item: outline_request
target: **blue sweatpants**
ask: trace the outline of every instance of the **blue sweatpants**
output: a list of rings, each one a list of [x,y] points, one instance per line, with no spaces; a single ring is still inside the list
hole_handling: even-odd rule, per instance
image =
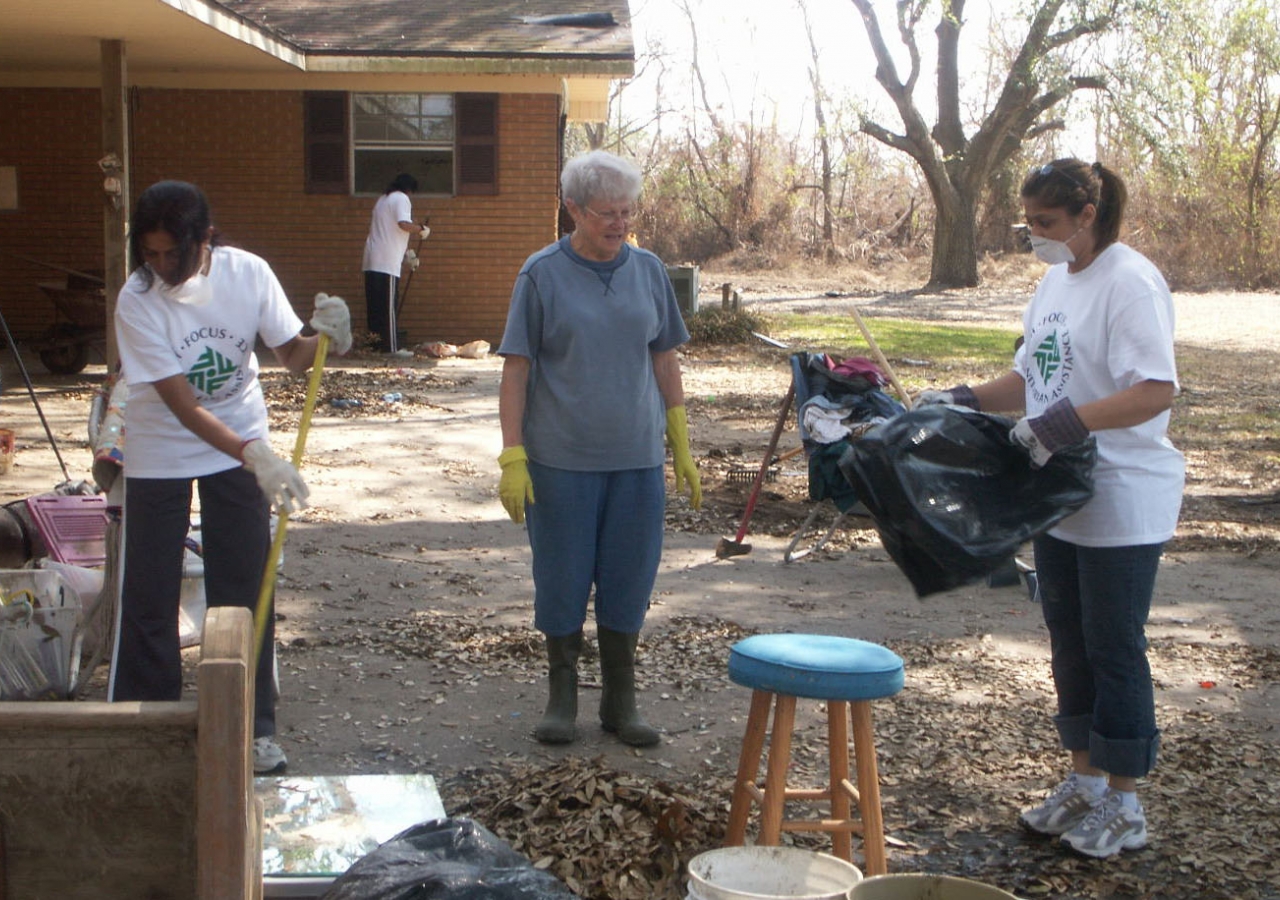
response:
[[[587,472],[556,469],[530,461],[528,465],[536,501],[525,508],[535,589],[535,627],[550,637],[562,637],[582,630],[594,585],[596,624],[626,634],[639,633],[644,621],[661,556],[664,525],[665,481],[662,467],[606,472]]]

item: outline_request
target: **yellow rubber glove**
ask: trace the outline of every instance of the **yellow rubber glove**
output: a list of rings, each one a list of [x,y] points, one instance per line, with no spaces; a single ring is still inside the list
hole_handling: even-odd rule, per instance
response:
[[[527,466],[527,456],[522,444],[503,449],[498,458],[502,471],[499,487],[500,499],[512,521],[518,524],[524,522],[526,503],[535,503],[532,483]]]
[[[687,483],[690,493],[690,504],[695,510],[701,507],[701,489],[698,471],[690,451],[686,408],[682,405],[666,409],[667,428],[666,433],[668,443],[672,451],[676,493],[680,493]]]

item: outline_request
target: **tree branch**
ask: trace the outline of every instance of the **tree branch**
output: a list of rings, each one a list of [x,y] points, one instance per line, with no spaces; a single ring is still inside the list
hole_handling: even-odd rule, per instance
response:
[[[942,147],[945,156],[954,156],[963,151],[965,140],[960,114],[959,81],[959,38],[963,23],[964,0],[943,0],[940,20],[935,30],[938,44],[937,87],[938,120],[933,130],[934,140]]]

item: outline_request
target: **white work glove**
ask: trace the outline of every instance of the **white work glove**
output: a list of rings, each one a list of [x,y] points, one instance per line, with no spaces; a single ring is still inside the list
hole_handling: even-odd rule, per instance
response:
[[[979,410],[979,403],[975,394],[968,385],[958,385],[948,390],[943,391],[935,390],[924,390],[914,398],[914,405],[918,407],[932,405],[953,405],[964,406],[975,410]]]
[[[261,489],[271,504],[283,513],[290,513],[297,509],[306,508],[309,490],[295,467],[289,462],[276,455],[265,440],[258,438],[246,442],[241,449],[244,468],[254,474]]]
[[[318,293],[315,299],[315,305],[310,324],[314,330],[329,337],[336,352],[340,355],[346,354],[351,348],[353,341],[349,309],[344,300],[337,296]]]
[[[429,237],[431,230],[428,225],[424,224],[420,231],[420,239],[425,239]]]
[[[408,266],[411,271],[415,271],[419,268],[420,262],[419,258],[415,251],[411,248],[406,250],[404,258],[404,263]]]
[[[1089,431],[1080,419],[1069,398],[1063,398],[1049,406],[1040,416],[1021,418],[1010,431],[1010,440],[1026,449],[1031,458],[1032,468],[1041,468],[1048,462],[1054,453],[1085,440],[1089,435]]]

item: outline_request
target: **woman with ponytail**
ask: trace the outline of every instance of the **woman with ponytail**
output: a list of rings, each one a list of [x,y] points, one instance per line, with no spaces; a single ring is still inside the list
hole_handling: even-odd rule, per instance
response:
[[[1137,797],[1137,782],[1154,767],[1159,741],[1145,632],[1162,546],[1175,532],[1184,481],[1184,457],[1167,439],[1170,410],[1178,390],[1174,351],[1174,309],[1167,283],[1151,261],[1118,240],[1127,196],[1122,178],[1104,166],[1067,158],[1034,167],[1020,189],[1034,253],[1050,266],[1023,315],[1023,343],[1015,355],[1013,371],[985,384],[922,393],[921,402],[957,403],[988,411],[1026,410],[1010,437],[1028,450],[1030,466],[1043,466],[1054,453],[1093,435],[1097,446],[1094,498],[1033,543],[1039,591],[1050,640],[1058,710],[1054,720],[1072,770],[1043,803],[1020,814],[1023,825],[1085,855],[1102,858],[1147,845],[1146,817]]]

